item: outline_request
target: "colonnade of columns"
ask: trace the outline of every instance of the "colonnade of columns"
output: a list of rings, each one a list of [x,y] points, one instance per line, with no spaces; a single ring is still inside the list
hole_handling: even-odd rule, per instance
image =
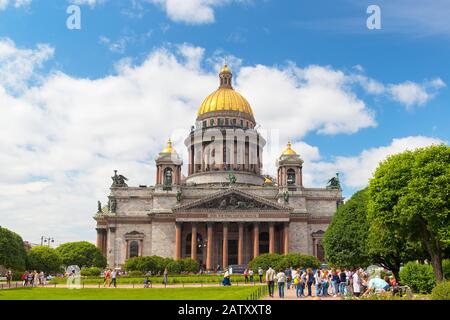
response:
[[[275,243],[276,223],[281,234],[281,245],[279,253],[287,254],[289,251],[289,223],[265,222],[256,222],[251,224],[251,236],[250,234],[252,249],[251,256],[254,257],[266,252],[260,252],[260,235],[263,224],[268,224],[268,253],[275,253],[276,248]],[[215,259],[224,267],[229,266],[229,253],[230,225],[235,223],[223,222],[206,222],[206,256],[205,262],[207,271],[214,269],[214,255],[216,251],[215,245],[217,242],[215,238],[218,235],[214,232],[220,224],[222,229],[221,236],[222,244],[220,260]],[[183,230],[189,227],[191,232],[190,257],[195,260],[198,260],[197,247],[199,246],[198,239],[199,224],[205,224],[205,222],[188,223],[176,222],[175,247],[175,259],[182,259],[183,235]],[[244,257],[244,234],[246,230],[245,223],[237,222],[237,264],[242,265],[248,263]]]

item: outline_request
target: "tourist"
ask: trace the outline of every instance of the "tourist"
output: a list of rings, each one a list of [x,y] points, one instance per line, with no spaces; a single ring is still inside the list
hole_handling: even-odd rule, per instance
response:
[[[34,276],[35,275],[31,272],[27,274],[27,284],[31,286],[32,288],[33,286]]]
[[[251,267],[248,272],[250,280],[251,281],[249,282],[254,284],[254,272]]]
[[[317,297],[321,296],[322,288],[322,273],[320,269],[318,269],[314,275],[314,282],[316,290],[316,297]]]
[[[377,276],[369,281],[368,286],[366,290],[363,295],[367,295],[371,292],[379,292],[386,291],[389,289],[389,285],[385,280],[381,279],[379,275],[377,275]]]
[[[109,269],[108,268],[105,272],[104,277],[104,287],[107,286],[109,287],[110,285],[110,279],[111,273]]]
[[[46,285],[46,281],[44,272],[42,270],[39,275],[40,283],[43,287],[44,286]]]
[[[286,280],[286,276],[285,272],[280,271],[276,276],[277,280],[278,290],[279,296],[280,298],[284,298],[284,291]]]
[[[8,287],[11,287],[12,274],[11,270],[8,270],[6,274],[6,279]]]
[[[23,286],[27,286],[28,278],[28,272],[26,272],[22,275],[21,280],[22,278],[22,284]]]
[[[300,295],[301,297],[305,297],[304,290],[307,284],[307,272],[305,270],[301,270],[300,273]]]
[[[307,271],[306,281],[308,288],[308,296],[311,297],[312,295],[312,290],[311,288],[315,280],[314,279],[314,274],[311,268],[308,268]]]
[[[248,271],[247,267],[244,271],[243,276],[244,274],[244,280],[245,284],[247,284],[249,280],[248,277]]]
[[[355,271],[352,277],[353,295],[357,297],[359,297],[361,292],[361,282],[360,275],[358,270],[355,270]]]
[[[116,280],[117,276],[117,271],[115,270],[114,269],[111,273],[111,277],[113,286],[116,288],[117,286],[117,281],[116,283],[117,279]]]
[[[151,279],[150,281],[149,277],[146,277],[145,281],[144,279],[144,288],[149,288],[151,283]]]
[[[263,270],[260,266],[258,269],[258,272],[260,283],[262,283],[263,274]]]
[[[301,295],[301,273],[299,269],[297,269],[297,270],[293,272],[293,284],[295,288],[296,293],[296,297],[299,298]]]
[[[338,293],[339,275],[338,277],[337,271],[336,269],[332,269],[331,272],[331,279],[332,291],[333,297],[336,297]]]
[[[286,268],[284,272],[286,277],[286,286],[287,290],[289,290],[291,285],[292,279],[292,271],[291,267],[287,268]]]
[[[347,292],[346,288],[347,280],[347,276],[345,270],[341,270],[340,274],[339,275],[339,292],[341,295],[345,295]]]
[[[267,271],[266,272],[266,282],[268,286],[269,296],[272,297],[274,296],[274,286],[275,272],[269,264],[269,267]]]
[[[163,277],[163,283],[166,287],[168,284],[168,269],[167,266],[164,270]]]
[[[328,292],[329,284],[330,279],[328,270],[324,270],[322,271],[321,282],[321,295],[324,296],[328,296]]]
[[[224,276],[222,283],[223,286],[231,286],[230,275],[229,270],[227,269],[225,269]]]
[[[35,287],[39,285],[39,273],[35,270],[34,269],[33,278],[33,286],[35,286]]]

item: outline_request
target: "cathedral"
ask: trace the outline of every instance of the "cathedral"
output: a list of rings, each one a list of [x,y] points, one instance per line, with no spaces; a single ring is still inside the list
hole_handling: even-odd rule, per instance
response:
[[[264,253],[275,253],[286,254],[292,252],[314,255],[323,261],[322,237],[343,198],[338,178],[332,178],[326,188],[308,188],[303,185],[302,175],[303,161],[289,143],[276,160],[277,168],[276,179],[262,174],[262,158],[265,139],[257,132],[255,117],[248,101],[232,87],[232,72],[226,64],[219,73],[220,87],[205,98],[198,111],[196,121],[184,142],[188,152],[187,177],[182,176],[183,162],[169,140],[166,146],[155,159],[156,179],[154,186],[127,186],[126,178],[115,171],[110,191],[108,205],[102,208],[100,202],[96,216],[97,246],[104,254],[110,267],[121,267],[129,257],[154,255],[178,259],[185,258],[195,259],[207,270],[214,270],[218,266],[245,265],[254,257]]]

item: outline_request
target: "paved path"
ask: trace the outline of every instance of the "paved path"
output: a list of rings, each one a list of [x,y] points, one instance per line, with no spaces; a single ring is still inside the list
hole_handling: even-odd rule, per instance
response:
[[[274,288],[274,296],[273,298],[269,296],[265,297],[264,300],[337,300],[341,300],[342,298],[338,296],[339,297],[334,297],[330,295],[326,297],[316,297],[315,294],[315,289],[313,285],[312,292],[313,297],[305,297],[297,298],[296,295],[295,288],[293,287],[292,286],[290,290],[285,290],[285,295],[284,299],[283,298],[279,298],[278,293],[278,288]],[[307,288],[305,291],[307,292]]]

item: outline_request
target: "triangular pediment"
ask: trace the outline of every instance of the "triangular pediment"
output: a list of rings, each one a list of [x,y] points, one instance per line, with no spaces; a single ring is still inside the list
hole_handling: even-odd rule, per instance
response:
[[[292,208],[282,205],[274,201],[271,201],[256,195],[233,188],[227,190],[218,192],[197,200],[182,205],[174,208],[173,212],[190,211],[216,210],[223,211],[280,211],[287,212],[292,210]]]

